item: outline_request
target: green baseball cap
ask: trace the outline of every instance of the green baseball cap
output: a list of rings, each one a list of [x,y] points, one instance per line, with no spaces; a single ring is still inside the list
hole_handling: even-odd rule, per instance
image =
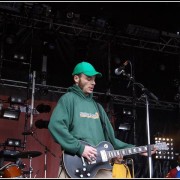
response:
[[[88,76],[92,76],[96,75],[100,77],[102,77],[102,74],[101,73],[96,71],[95,69],[90,63],[86,62],[80,62],[82,63],[78,63],[75,67],[72,74],[73,75],[81,74],[82,73]]]

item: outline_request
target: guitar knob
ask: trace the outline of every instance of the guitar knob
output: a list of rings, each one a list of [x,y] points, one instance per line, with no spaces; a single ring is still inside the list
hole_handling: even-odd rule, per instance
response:
[[[83,178],[83,174],[80,174],[80,178]]]
[[[86,171],[86,168],[83,168],[83,171]]]
[[[89,178],[91,174],[89,173],[87,173],[87,175]]]
[[[79,173],[79,170],[77,169],[74,171],[77,173]]]

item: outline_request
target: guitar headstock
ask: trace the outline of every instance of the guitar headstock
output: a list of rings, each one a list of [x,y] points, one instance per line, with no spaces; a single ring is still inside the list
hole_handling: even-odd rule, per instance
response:
[[[169,148],[166,143],[167,142],[159,142],[154,145],[155,147],[156,148],[158,149],[156,150],[169,150]]]

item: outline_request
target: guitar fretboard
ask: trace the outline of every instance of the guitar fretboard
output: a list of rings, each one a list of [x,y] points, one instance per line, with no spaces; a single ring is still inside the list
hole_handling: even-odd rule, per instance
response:
[[[108,159],[109,159],[119,156],[123,156],[128,155],[135,154],[143,152],[147,152],[147,148],[148,150],[147,146],[138,146],[140,147],[136,147],[128,148],[120,150],[106,151],[106,152]],[[151,145],[151,149],[155,148],[154,147],[154,145]]]

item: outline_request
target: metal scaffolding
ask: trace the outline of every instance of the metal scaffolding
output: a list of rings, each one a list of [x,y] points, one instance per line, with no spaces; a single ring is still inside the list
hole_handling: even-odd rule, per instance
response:
[[[158,101],[150,100],[149,105],[150,108],[153,109],[169,110],[172,111],[178,108],[179,104],[177,103],[172,102]],[[115,104],[123,105],[124,106],[133,106],[133,97],[120,95],[114,94],[107,94],[112,98],[112,102]],[[28,88],[28,84],[27,82],[17,81],[6,79],[1,79],[0,84],[0,86],[7,87],[12,87],[26,89]],[[37,91],[43,88],[46,88],[49,93],[55,93],[62,94],[66,93],[67,89],[68,88],[63,87],[53,86],[49,85],[37,84],[35,86],[35,91]],[[136,107],[145,107],[146,103],[145,100],[141,99],[136,99],[135,101]],[[106,93],[100,92],[94,92],[94,98],[97,99],[103,96],[106,97],[107,95]],[[32,87],[29,88],[32,89]]]
[[[92,26],[90,22],[84,23],[78,23],[68,22],[64,20],[58,19],[54,19],[50,17],[46,17],[32,18],[25,14],[22,15],[10,14],[1,12],[0,17],[1,15],[1,24],[4,21],[10,20],[14,23],[20,26],[26,27],[32,29],[41,29],[45,27],[53,28],[55,31],[61,34],[69,36],[80,37],[90,38],[94,40],[108,42],[115,42],[120,44],[121,46],[132,47],[149,50],[154,51],[171,54],[179,54],[180,50],[180,35],[167,32],[163,31],[158,33],[158,37],[153,39],[150,37],[152,34],[149,35],[150,38],[148,40],[148,33],[146,38],[140,37],[139,35],[122,31],[123,30],[114,31],[113,28],[100,28],[93,26]],[[147,29],[144,26],[145,30]]]

